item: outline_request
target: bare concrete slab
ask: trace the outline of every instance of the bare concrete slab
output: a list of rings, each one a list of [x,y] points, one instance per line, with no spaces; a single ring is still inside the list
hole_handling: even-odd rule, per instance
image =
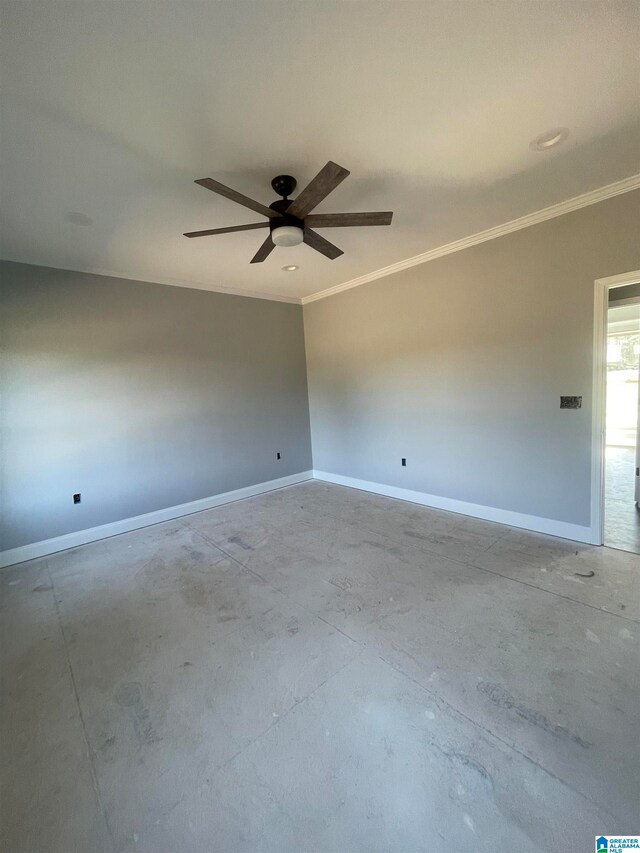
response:
[[[4,571],[1,576],[2,602],[0,609],[2,669],[0,726],[1,781],[0,798],[0,849],[9,853],[13,851],[109,851],[113,849],[108,836],[88,743],[49,575],[44,560]]]
[[[3,848],[14,853],[264,851],[516,851],[592,849],[595,834],[639,832],[640,558],[633,554],[583,546],[322,483],[310,482],[7,569],[0,576],[3,624],[2,666]]]

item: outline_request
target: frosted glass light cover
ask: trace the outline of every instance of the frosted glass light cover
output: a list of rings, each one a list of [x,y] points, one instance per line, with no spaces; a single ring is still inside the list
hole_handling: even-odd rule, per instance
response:
[[[303,238],[304,234],[302,229],[293,225],[284,225],[274,229],[270,234],[275,245],[289,247],[298,245],[303,242]]]

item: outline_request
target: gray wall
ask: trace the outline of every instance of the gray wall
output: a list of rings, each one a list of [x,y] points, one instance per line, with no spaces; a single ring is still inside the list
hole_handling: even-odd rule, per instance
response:
[[[586,526],[590,520],[591,397],[594,280],[639,268],[640,193],[635,191],[304,306],[314,469]],[[583,395],[582,410],[559,410],[559,395]],[[402,456],[408,458],[408,468],[399,467]]]
[[[0,550],[6,549],[190,501],[310,469],[311,459],[302,313],[301,306],[4,262],[0,264],[0,341],[3,349],[1,478],[3,503]],[[71,494],[82,492],[82,504],[73,506]]]

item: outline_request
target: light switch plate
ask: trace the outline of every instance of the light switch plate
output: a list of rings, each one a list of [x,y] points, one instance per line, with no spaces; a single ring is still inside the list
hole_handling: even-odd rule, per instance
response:
[[[560,409],[577,409],[581,408],[582,404],[582,396],[560,396]]]

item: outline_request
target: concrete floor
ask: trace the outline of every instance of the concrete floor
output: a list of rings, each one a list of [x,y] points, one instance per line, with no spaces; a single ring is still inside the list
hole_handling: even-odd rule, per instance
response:
[[[593,849],[594,835],[640,832],[640,720],[639,681],[640,558],[624,552],[580,545],[317,482],[310,482],[7,569],[0,576],[3,598],[3,850],[18,853],[284,851],[350,853],[354,851],[576,853]]]
[[[604,539],[606,545],[640,554],[640,511],[635,502],[635,448],[612,446],[606,446],[605,489],[605,516]]]

